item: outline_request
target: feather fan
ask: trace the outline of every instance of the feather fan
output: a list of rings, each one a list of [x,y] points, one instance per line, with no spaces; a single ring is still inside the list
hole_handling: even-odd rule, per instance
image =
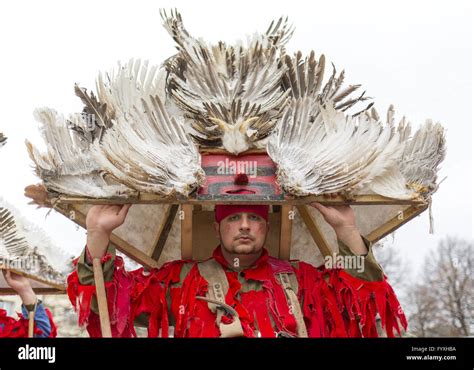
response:
[[[147,99],[142,99],[142,107],[135,107],[129,112],[127,121],[123,116],[118,118],[113,129],[107,131],[101,143],[95,143],[94,156],[103,169],[119,182],[139,191],[155,193],[163,195],[169,195],[175,192],[187,196],[204,182],[204,172],[200,166],[200,155],[192,139],[184,130],[182,124],[173,117],[169,116],[160,98],[151,96]]]
[[[167,12],[162,12],[165,27],[177,43],[178,54],[166,62],[168,73],[168,92],[178,106],[185,112],[186,116],[194,121],[192,126],[194,138],[201,144],[211,146],[223,146],[227,151],[236,154],[256,146],[258,142],[269,135],[287,100],[288,92],[281,90],[281,79],[287,67],[278,62],[284,45],[292,35],[292,29],[284,19],[272,23],[266,33],[249,39],[247,45],[240,43],[232,46],[220,41],[217,45],[211,45],[191,37],[184,27],[180,13],[173,12],[168,16]]]
[[[55,284],[64,285],[66,276],[72,269],[72,257],[56,246],[43,231],[23,218],[15,208],[0,198],[0,264],[5,268],[12,268]]]
[[[274,134],[270,137],[267,148],[269,154],[278,167],[277,174],[278,181],[285,191],[294,195],[316,195],[341,192],[349,194],[354,193],[358,189],[395,165],[403,149],[400,145],[399,134],[375,121],[361,116],[351,117],[335,109],[332,100],[322,104],[308,97],[298,99],[294,99],[285,112]],[[316,111],[320,112],[313,122],[313,115]]]
[[[77,137],[76,132],[71,131],[68,127],[63,116],[54,110],[48,108],[36,109],[34,115],[37,121],[41,123],[40,129],[47,148],[46,153],[41,153],[27,139],[26,144],[31,159],[35,162],[37,175],[41,178],[49,191],[71,195],[95,197],[106,197],[119,196],[132,193],[132,190],[103,176],[100,168],[88,150],[90,144],[82,137]],[[70,120],[85,132],[88,128],[81,115],[73,115]]]

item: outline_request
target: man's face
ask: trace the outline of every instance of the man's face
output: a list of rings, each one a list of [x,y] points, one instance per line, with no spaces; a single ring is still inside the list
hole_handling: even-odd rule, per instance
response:
[[[214,224],[216,235],[221,241],[221,246],[228,252],[234,254],[252,254],[259,253],[264,246],[269,225],[265,219],[253,213],[242,212],[242,213],[233,214],[221,220],[220,224],[216,222]]]

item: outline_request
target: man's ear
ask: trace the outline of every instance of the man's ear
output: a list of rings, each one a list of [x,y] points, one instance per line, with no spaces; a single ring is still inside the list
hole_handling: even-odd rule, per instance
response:
[[[220,224],[215,221],[214,220],[213,226],[215,231],[215,235],[217,239],[220,239]]]

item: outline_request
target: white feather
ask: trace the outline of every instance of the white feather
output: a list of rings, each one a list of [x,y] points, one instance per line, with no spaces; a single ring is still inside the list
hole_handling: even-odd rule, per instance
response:
[[[141,99],[151,96],[159,96],[164,102],[165,94],[165,82],[166,72],[157,66],[149,66],[149,61],[144,61],[132,59],[123,65],[119,62],[117,71],[112,70],[104,75],[100,72],[96,82],[96,86],[100,102],[107,104],[107,113],[109,117],[116,118],[120,116],[127,118],[128,112],[132,111],[133,107],[141,105]]]

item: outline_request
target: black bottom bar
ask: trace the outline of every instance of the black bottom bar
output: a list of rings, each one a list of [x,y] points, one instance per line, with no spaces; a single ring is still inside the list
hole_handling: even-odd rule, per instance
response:
[[[263,370],[269,367],[299,369],[340,369],[348,366],[352,369],[436,369],[473,369],[474,361],[474,338],[414,338],[392,339],[293,339],[289,338],[275,339],[147,339],[91,339],[87,338],[75,339],[63,338],[61,339],[0,339],[0,369],[25,368],[66,368],[97,369],[97,365],[109,369],[122,369],[126,363],[134,364],[133,369],[182,367],[199,368],[224,368],[231,364],[246,368],[256,364],[261,364]]]

